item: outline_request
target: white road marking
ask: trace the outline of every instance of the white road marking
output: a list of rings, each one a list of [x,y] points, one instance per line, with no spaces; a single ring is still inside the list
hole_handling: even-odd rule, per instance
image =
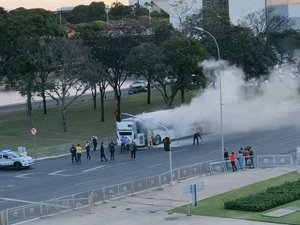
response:
[[[61,176],[64,174],[58,174],[67,170],[58,170],[60,171],[56,171],[48,174],[49,175],[61,175]]]
[[[270,137],[266,138],[255,140],[252,142],[261,142],[269,140],[273,138],[274,137]]]
[[[285,142],[281,142],[280,145],[282,145],[292,143],[300,140],[300,139],[293,139],[293,140]]]
[[[84,173],[94,171],[100,168],[106,167],[106,165],[103,165],[99,166],[91,168],[81,171],[82,172]]]
[[[157,164],[150,166],[146,167],[148,168],[152,168],[157,167],[163,165],[170,164],[167,162],[163,163]]]
[[[28,173],[26,174],[22,174],[14,176],[16,178],[21,178],[26,179],[29,177],[25,177],[31,174],[34,174],[32,173]]]

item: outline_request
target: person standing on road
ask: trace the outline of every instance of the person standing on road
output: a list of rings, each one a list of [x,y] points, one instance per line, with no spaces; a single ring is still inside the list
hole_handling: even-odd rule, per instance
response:
[[[126,150],[129,154],[130,148],[130,141],[128,137],[125,137],[125,142]]]
[[[131,149],[131,159],[134,159],[135,161],[136,157],[136,151],[137,149],[136,144],[133,140],[130,147]]]
[[[95,152],[97,148],[97,137],[94,135],[92,138],[93,148],[94,153]]]
[[[90,152],[90,144],[87,140],[85,147],[87,156],[87,159],[91,159]]]
[[[104,158],[105,161],[107,161],[107,159],[105,155],[103,142],[101,142],[100,151],[100,158],[102,163]]]
[[[148,149],[151,148],[152,150],[153,146],[153,134],[152,130],[148,130],[147,135],[147,139]]]
[[[76,148],[75,147],[73,143],[70,149],[71,156],[72,162],[72,163],[77,162],[76,152]]]
[[[125,148],[126,138],[125,136],[122,136],[120,140],[121,144],[121,148],[120,152],[123,153],[121,152],[125,152]]]
[[[82,148],[79,143],[76,148],[77,160],[78,163],[81,163],[81,160]]]
[[[113,141],[113,139],[109,144],[108,149],[109,147],[110,155],[110,160],[115,160],[115,145]]]
[[[236,159],[237,159],[235,154],[233,151],[230,156],[230,161],[232,166],[233,172],[237,171],[236,163]]]
[[[197,145],[199,145],[199,137],[203,144],[204,142],[200,134],[200,132],[198,132],[194,134],[193,140],[193,144],[194,146],[196,141],[197,141]]]

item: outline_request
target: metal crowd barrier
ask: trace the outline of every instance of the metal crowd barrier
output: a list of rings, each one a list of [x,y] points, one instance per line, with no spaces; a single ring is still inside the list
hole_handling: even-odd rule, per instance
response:
[[[13,208],[7,209],[1,213],[2,225],[9,225],[25,221],[44,217],[55,214],[86,207],[90,209],[97,203],[104,202],[108,200],[124,196],[132,195],[139,192],[151,189],[159,188],[170,183],[171,181],[171,176],[169,171],[161,174],[119,184],[109,186],[97,189],[87,192],[79,193],[59,198]],[[210,161],[173,169],[172,174],[172,181],[179,181],[193,177],[226,172],[230,169],[230,161]],[[276,155],[272,155],[270,156],[258,156],[252,160],[254,161],[255,167],[288,166],[292,165],[293,160],[291,155],[280,156]],[[238,163],[236,167],[241,167]]]

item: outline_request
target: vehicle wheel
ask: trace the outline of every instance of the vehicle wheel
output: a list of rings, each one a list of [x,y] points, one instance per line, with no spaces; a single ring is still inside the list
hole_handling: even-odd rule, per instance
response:
[[[161,136],[160,135],[156,135],[154,138],[154,144],[157,145],[161,143]]]
[[[15,162],[14,165],[15,168],[20,169],[22,168],[22,164],[19,162]]]

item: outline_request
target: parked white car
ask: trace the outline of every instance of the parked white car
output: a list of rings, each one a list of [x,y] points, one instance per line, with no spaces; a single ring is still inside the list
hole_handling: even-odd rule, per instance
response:
[[[0,166],[1,168],[12,167],[19,169],[24,168],[28,168],[34,164],[34,160],[29,156],[23,156],[16,152],[9,150],[4,150],[0,152]]]

